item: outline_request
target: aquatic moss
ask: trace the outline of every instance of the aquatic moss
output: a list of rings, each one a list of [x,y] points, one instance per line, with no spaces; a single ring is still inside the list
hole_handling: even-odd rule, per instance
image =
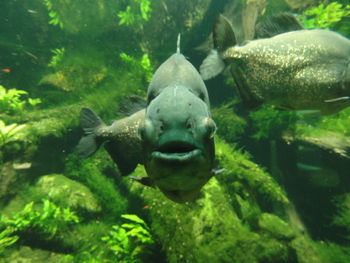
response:
[[[218,128],[216,133],[225,138],[225,140],[229,142],[233,142],[237,141],[244,132],[247,125],[246,121],[241,117],[235,114],[233,107],[236,102],[231,102],[223,104],[219,107],[216,107],[211,110],[213,118]]]
[[[293,237],[293,233],[289,230],[284,233],[289,227],[288,223],[275,215],[265,214],[260,218],[261,209],[255,197],[250,198],[245,196],[241,197],[241,193],[246,189],[249,194],[255,192],[285,206],[289,202],[283,191],[271,177],[259,167],[249,160],[249,156],[216,138],[217,144],[217,154],[220,165],[228,170],[225,174],[218,176],[218,179],[213,178],[204,186],[198,199],[184,204],[178,204],[169,200],[157,189],[145,187],[136,182],[130,184],[131,192],[139,195],[146,205],[151,223],[151,229],[160,240],[167,256],[168,262],[230,262],[234,261],[238,263],[245,262],[289,262],[293,257],[289,249],[289,242]],[[233,207],[233,192],[229,185],[236,181],[241,182],[240,186],[242,190],[236,193],[243,201],[248,200],[245,204],[247,213],[255,209],[255,213],[251,216],[253,220],[247,220],[248,216],[241,218]],[[146,176],[143,167],[139,166],[133,175],[139,177]]]
[[[254,131],[253,138],[257,139],[270,138],[279,138],[282,132],[286,130],[293,131],[295,123],[298,118],[295,112],[291,111],[286,111],[276,110],[273,106],[267,105],[263,105],[260,109],[256,111],[250,112],[249,116],[251,120]]]
[[[116,170],[116,168],[112,161],[105,151],[101,150],[91,157],[87,159],[79,159],[74,153],[68,156],[65,169],[65,175],[71,178],[82,182],[89,187],[99,201],[103,208],[101,213],[112,220],[119,216],[127,210],[128,202],[126,198],[120,191],[116,181],[106,176],[106,171],[109,169]],[[119,176],[115,171],[113,176]]]
[[[234,175],[228,178],[234,178],[234,180],[242,183],[244,187],[248,187],[273,202],[276,202],[284,205],[290,203],[285,193],[282,189],[272,177],[260,167],[256,164],[250,161],[250,157],[248,153],[238,150],[224,142],[224,141],[217,137],[215,140],[216,144],[216,156],[219,161],[221,166],[227,170],[227,174]],[[232,180],[231,184],[235,182]]]
[[[346,238],[350,240],[350,194],[344,194],[344,195],[336,197],[334,201],[338,209],[337,213],[333,219],[333,224],[337,226],[343,227],[346,231],[347,232],[342,234],[346,237]]]

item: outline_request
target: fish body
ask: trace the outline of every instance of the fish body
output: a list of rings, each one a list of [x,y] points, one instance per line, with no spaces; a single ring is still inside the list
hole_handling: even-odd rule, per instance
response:
[[[260,104],[265,102],[282,109],[297,110],[315,110],[322,114],[332,114],[350,105],[350,40],[335,32],[327,30],[300,30],[279,34],[269,38],[253,40],[241,46],[234,45],[228,46],[228,42],[233,43],[234,35],[229,23],[222,15],[214,29],[214,38],[216,35],[216,42],[217,50],[212,52],[204,61],[201,67],[201,73],[204,79],[208,79],[218,74],[228,65],[243,100],[249,108],[254,108]],[[231,41],[224,43],[228,33]]]
[[[199,193],[204,184],[215,174],[213,169],[215,156],[214,135],[216,128],[215,124],[211,117],[208,94],[204,83],[200,75],[190,62],[180,53],[178,39],[178,50],[157,69],[148,88],[146,108],[141,110],[126,118],[115,121],[109,126],[105,125],[101,119],[91,110],[86,108],[82,109],[80,120],[85,135],[78,144],[78,156],[87,157],[91,155],[105,142],[105,147],[109,154],[117,165],[122,175],[129,175],[138,164],[144,164],[148,177],[142,178],[132,178],[146,185],[158,187],[169,199],[180,203],[193,200]]]

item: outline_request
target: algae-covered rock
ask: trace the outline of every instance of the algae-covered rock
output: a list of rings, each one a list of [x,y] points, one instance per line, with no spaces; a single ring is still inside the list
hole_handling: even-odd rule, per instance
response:
[[[36,184],[36,190],[40,193],[45,197],[49,198],[55,202],[62,204],[64,206],[69,207],[75,209],[81,209],[86,210],[90,212],[99,212],[101,209],[101,207],[90,190],[85,186],[78,182],[68,178],[63,175],[57,174],[53,174],[41,177]]]
[[[3,198],[10,193],[8,192],[11,191],[10,187],[17,179],[18,175],[15,170],[12,166],[12,163],[3,163],[5,164],[1,164],[0,171],[0,198]]]
[[[73,263],[74,261],[72,256],[68,255],[66,255],[44,250],[31,248],[27,246],[23,246],[17,250],[11,253],[11,254],[4,258],[0,258],[0,263]]]
[[[131,192],[140,195],[148,208],[152,231],[158,236],[167,256],[168,263],[183,262],[211,262],[215,263],[220,262],[251,263],[260,262],[286,262],[294,256],[289,253],[288,243],[284,239],[292,239],[292,233],[286,230],[289,225],[276,216],[263,216],[261,223],[263,227],[256,227],[255,219],[249,220],[241,219],[234,208],[232,195],[227,193],[230,189],[227,184],[232,184],[235,180],[241,183],[249,190],[245,193],[237,192],[241,199],[247,200],[244,205],[247,210],[255,210],[256,214],[249,217],[259,216],[260,208],[253,196],[249,196],[248,193],[258,192],[277,203],[288,204],[289,201],[283,192],[270,176],[249,160],[248,156],[234,150],[222,141],[218,139],[218,155],[220,163],[228,170],[226,180],[213,178],[205,185],[200,195],[196,201],[183,204],[177,204],[167,199],[156,189],[146,188],[135,183],[131,184]],[[134,174],[138,177],[145,176],[143,169],[139,167]],[[277,225],[271,227],[271,221]]]
[[[307,7],[313,6],[318,4],[320,2],[317,0],[285,0],[285,1],[290,8],[295,9],[305,9]]]
[[[297,263],[323,263],[323,262],[319,254],[319,252],[311,239],[305,236],[299,236],[291,242],[291,246],[295,251],[298,259]]]
[[[288,223],[287,223],[277,216],[273,214],[266,213],[262,213],[259,219],[259,227],[263,230],[269,233],[273,236],[277,238],[292,239],[295,235],[295,234]]]

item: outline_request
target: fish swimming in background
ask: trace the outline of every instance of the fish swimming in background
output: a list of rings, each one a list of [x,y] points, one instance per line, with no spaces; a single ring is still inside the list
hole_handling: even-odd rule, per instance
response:
[[[268,27],[261,27],[275,30],[277,35],[270,31],[269,37],[250,41],[240,46],[236,44],[235,34],[229,21],[223,16],[219,16],[213,30],[214,48],[199,68],[204,80],[210,79],[221,73],[225,68],[229,67],[243,102],[248,109],[255,109],[264,102],[273,105],[277,108],[291,110],[311,110],[315,113],[321,115],[332,114],[350,106],[350,40],[335,32],[327,30],[304,30],[296,19],[291,14],[281,14],[278,20],[282,25],[273,25],[270,20]],[[287,32],[291,27],[293,31]],[[284,34],[281,29],[285,28]]]
[[[217,128],[211,117],[208,94],[204,82],[195,68],[185,58],[180,52],[179,47],[180,38],[178,38],[177,51],[157,69],[148,88],[146,108],[140,110],[128,117],[113,122],[110,126],[106,126],[103,122],[91,109],[83,108],[81,112],[80,121],[85,134],[80,141],[77,148],[78,156],[87,157],[93,154],[103,142],[106,149],[118,167],[122,175],[129,175],[139,163],[144,165],[148,176],[134,179],[145,185],[158,187],[169,199],[180,203],[193,200],[199,193],[201,189],[212,176],[216,174],[213,168],[215,155],[214,144],[214,134]]]

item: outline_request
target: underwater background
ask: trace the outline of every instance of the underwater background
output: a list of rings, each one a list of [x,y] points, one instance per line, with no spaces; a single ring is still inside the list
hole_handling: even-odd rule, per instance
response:
[[[176,36],[181,32],[181,51],[197,69],[209,50],[205,45],[217,15],[222,13],[234,20],[237,5],[260,5],[259,17],[285,12],[293,12],[306,28],[327,28],[350,38],[350,0],[335,1],[297,0],[175,0],[1,0],[0,18],[0,262],[36,263],[67,262],[170,262],[297,263],[350,263],[350,107],[332,115],[313,117],[289,111],[279,111],[268,105],[250,113],[243,108],[233,85],[232,77],[227,73],[206,82],[211,102],[213,116],[218,128],[216,139],[216,157],[218,166],[227,170],[209,180],[196,201],[179,204],[170,201],[157,189],[146,187],[119,175],[118,168],[102,148],[91,158],[79,159],[74,150],[83,132],[79,126],[79,114],[82,107],[91,107],[105,120],[117,120],[125,98],[135,95],[145,97],[148,85],[156,68],[176,51]],[[146,174],[141,165],[132,175],[139,177]]]

